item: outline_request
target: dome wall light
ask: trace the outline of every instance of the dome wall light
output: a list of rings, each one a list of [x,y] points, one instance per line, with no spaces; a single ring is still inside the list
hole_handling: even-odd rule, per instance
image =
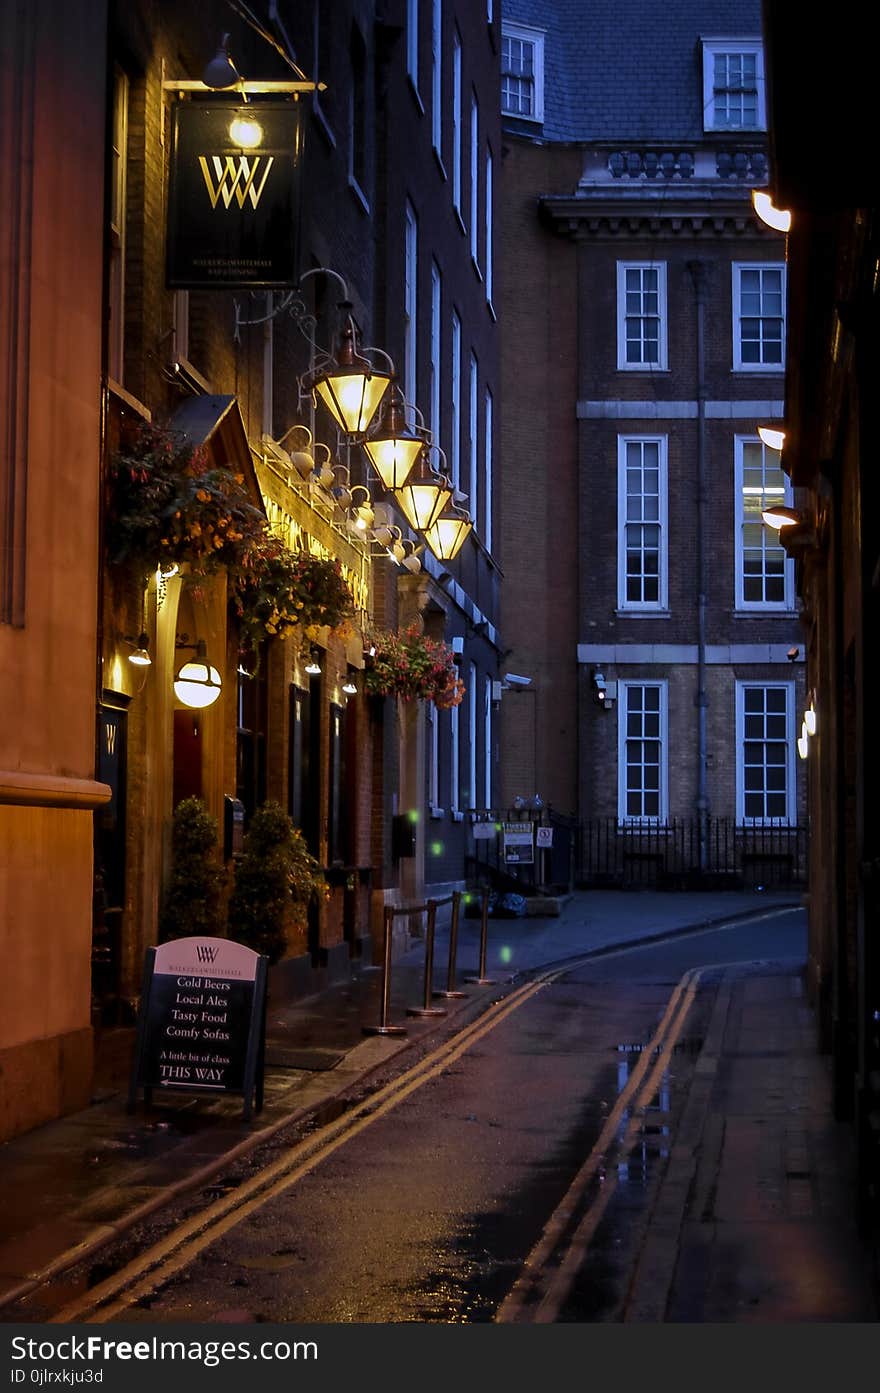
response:
[[[814,704],[812,701],[809,707],[804,713],[803,724],[808,736],[815,736],[817,729],[817,716]]]
[[[757,432],[761,440],[767,447],[777,451],[781,451],[784,445],[787,433],[783,430],[775,427],[770,427],[761,425],[757,427]]]
[[[377,370],[367,359],[357,352],[354,328],[350,323],[343,334],[334,365],[315,380],[315,390],[343,431],[353,435],[364,435],[368,429],[391,380],[390,373]]]
[[[469,515],[465,510],[453,506],[437,518],[430,528],[426,529],[425,535],[428,546],[438,560],[447,561],[454,559],[460,550],[473,527],[473,523]]]
[[[321,649],[313,645],[310,652],[309,661],[304,665],[304,672],[311,676],[320,675],[322,670],[321,661]]]
[[[208,662],[205,640],[199,640],[195,645],[184,642],[176,644],[177,648],[195,648],[196,658],[183,664],[174,680],[174,691],[178,699],[188,708],[203,709],[214,704],[220,696],[222,688],[221,676],[217,669]]]
[[[358,690],[356,678],[350,671],[341,683],[341,691],[348,695],[356,695]]]
[[[242,80],[229,54],[228,45],[230,35],[227,33],[222,35],[219,46],[214,56],[206,66],[202,75],[202,81],[206,87],[216,90],[224,90],[238,85]]]
[[[777,209],[768,194],[753,188],[752,193],[753,206],[757,215],[763,222],[774,230],[786,233],[790,230],[792,219],[791,211]]]
[[[765,524],[777,531],[781,529],[799,524],[804,521],[802,514],[797,509],[784,505],[775,505],[762,510],[762,519]]]
[[[797,748],[800,758],[806,760],[808,753],[808,735],[802,734],[797,741]]]
[[[365,451],[386,490],[393,491],[404,486],[425,444],[425,440],[409,429],[406,422],[405,400],[395,384],[383,401],[379,423],[373,434],[363,442]]]
[[[136,639],[126,637],[123,641],[130,644],[133,650],[128,656],[128,661],[137,667],[148,667],[152,665],[152,660],[149,653],[149,635],[143,630]]]

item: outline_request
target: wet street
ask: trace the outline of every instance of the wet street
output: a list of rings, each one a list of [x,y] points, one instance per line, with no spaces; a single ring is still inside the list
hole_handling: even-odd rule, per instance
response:
[[[98,1318],[134,1321],[348,1322],[484,1322],[511,1320],[606,1322],[655,1317],[633,1314],[634,1274],[692,1088],[725,964],[761,960],[765,971],[789,982],[804,956],[804,915],[790,912],[649,947],[621,950],[552,978],[475,1027],[460,1050],[436,1061],[426,1053],[417,1076],[388,1080],[393,1093],[368,1096],[355,1124],[321,1147],[322,1128],[312,1129],[313,1151],[272,1190],[231,1209],[218,1227],[197,1232],[183,1259],[155,1270]],[[174,1235],[168,1220],[132,1235],[121,1254],[107,1258],[106,1272]],[[215,1189],[233,1198],[244,1176],[232,1171]],[[694,1312],[686,1297],[678,1319],[706,1319]]]

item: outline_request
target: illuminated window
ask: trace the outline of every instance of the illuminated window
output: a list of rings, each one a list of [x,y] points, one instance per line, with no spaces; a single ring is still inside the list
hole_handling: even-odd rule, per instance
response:
[[[736,532],[736,609],[787,610],[793,608],[793,562],[788,560],[778,532],[768,527],[761,518],[765,508],[791,502],[790,486],[781,466],[781,453],[764,445],[759,438],[737,437],[735,442]]]

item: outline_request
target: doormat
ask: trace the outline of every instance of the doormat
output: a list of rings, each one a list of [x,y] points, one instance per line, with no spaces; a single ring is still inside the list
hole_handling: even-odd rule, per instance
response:
[[[287,1048],[283,1046],[274,1046],[267,1043],[266,1052],[266,1066],[275,1068],[310,1071],[325,1071],[333,1069],[345,1056],[342,1052],[316,1048]]]

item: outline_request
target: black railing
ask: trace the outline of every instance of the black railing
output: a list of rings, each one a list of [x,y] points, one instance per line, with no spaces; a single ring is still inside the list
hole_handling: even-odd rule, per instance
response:
[[[662,825],[618,821],[614,818],[588,820],[582,824],[578,882],[586,887],[681,889],[709,889],[722,888],[788,890],[807,883],[808,827],[778,822],[755,825],[738,823],[733,819],[708,817],[702,826],[698,819],[674,819]]]

